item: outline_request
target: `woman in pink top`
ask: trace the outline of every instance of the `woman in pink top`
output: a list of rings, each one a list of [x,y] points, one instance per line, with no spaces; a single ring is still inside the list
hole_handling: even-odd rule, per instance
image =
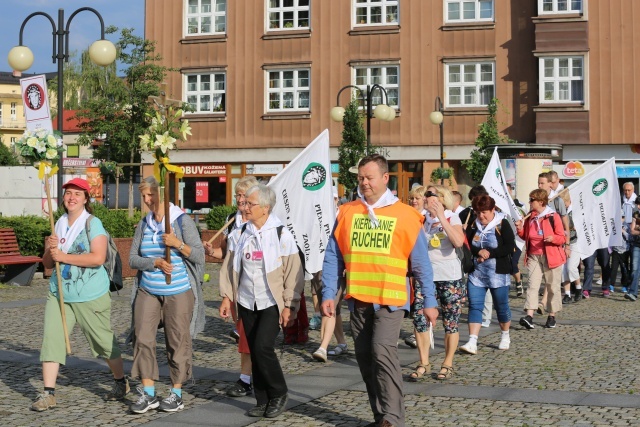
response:
[[[548,206],[548,196],[546,190],[538,189],[531,192],[529,196],[530,208],[530,215],[524,222],[520,221],[517,223],[518,235],[526,241],[526,254],[525,261],[529,274],[529,286],[526,293],[525,308],[527,315],[521,318],[519,324],[528,329],[534,329],[532,316],[538,305],[538,294],[542,279],[544,277],[548,294],[546,309],[549,313],[545,327],[553,329],[556,325],[555,314],[562,309],[562,294],[561,290],[562,268],[567,259],[563,249],[565,238],[561,217]]]

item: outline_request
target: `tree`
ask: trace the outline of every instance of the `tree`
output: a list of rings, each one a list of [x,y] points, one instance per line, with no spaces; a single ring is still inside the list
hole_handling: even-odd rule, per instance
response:
[[[0,135],[0,166],[17,166],[20,164],[18,158],[11,148],[5,145],[2,141],[2,135]]]
[[[500,135],[498,129],[498,124],[496,118],[497,108],[500,103],[497,98],[493,98],[488,105],[488,115],[484,123],[479,124],[478,135],[475,142],[476,148],[471,151],[470,159],[462,160],[462,165],[468,172],[474,182],[481,183],[493,153],[488,147],[498,144],[505,143],[512,143],[517,141],[512,140],[505,136]]]
[[[86,100],[76,115],[80,122],[82,133],[79,139],[82,144],[90,144],[99,135],[106,135],[108,146],[102,145],[94,150],[94,159],[106,159],[108,148],[111,159],[119,163],[140,163],[139,136],[144,134],[151,123],[153,108],[148,101],[148,96],[159,96],[160,86],[170,68],[160,65],[161,56],[155,53],[155,42],[133,35],[133,29],[122,29],[120,38],[116,45],[118,51],[117,60],[127,67],[123,69],[124,77],[105,82],[105,96],[99,96]],[[129,214],[133,216],[133,177],[135,167],[125,168],[125,174],[129,173]]]
[[[343,122],[342,140],[338,150],[339,173],[338,182],[344,186],[347,191],[350,191],[357,186],[357,176],[349,171],[349,168],[355,166],[360,159],[365,156],[367,139],[365,131],[363,127],[363,119],[359,111],[359,103],[357,99],[353,99],[346,107]]]

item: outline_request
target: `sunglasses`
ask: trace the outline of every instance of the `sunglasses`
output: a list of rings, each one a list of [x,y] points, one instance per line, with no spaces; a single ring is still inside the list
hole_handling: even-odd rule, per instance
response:
[[[437,194],[430,191],[427,191],[425,194],[425,196],[426,198],[431,197],[438,197],[438,195]]]
[[[537,199],[531,198],[529,198],[529,203],[531,203],[535,201],[537,201]]]

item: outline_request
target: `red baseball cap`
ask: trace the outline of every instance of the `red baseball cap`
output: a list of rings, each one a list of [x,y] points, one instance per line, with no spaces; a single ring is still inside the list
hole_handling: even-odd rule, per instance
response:
[[[63,190],[64,189],[70,186],[74,186],[88,192],[90,191],[90,186],[88,182],[84,179],[78,178],[74,178],[62,185]]]

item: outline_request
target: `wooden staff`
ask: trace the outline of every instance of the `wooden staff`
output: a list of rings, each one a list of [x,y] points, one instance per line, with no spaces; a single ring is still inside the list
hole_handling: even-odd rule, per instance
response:
[[[210,244],[235,220],[235,216],[234,216],[226,223],[223,226],[212,238],[208,240],[209,245]]]
[[[164,207],[165,229],[165,234],[171,234],[170,208],[170,185],[169,178],[170,180],[170,175],[169,171],[165,171],[164,178],[165,187],[164,188]],[[165,251],[165,259],[167,263],[171,264],[171,251],[170,247],[166,244]],[[165,277],[166,284],[171,284],[171,274],[166,274]]]
[[[59,301],[61,313],[62,322],[67,354],[71,354],[71,349],[68,331],[66,321],[66,315],[64,306],[63,285],[59,261],[55,261],[55,269],[57,278],[58,286]],[[55,228],[49,184],[49,177],[45,176],[44,182],[48,205],[50,225],[51,226],[52,234],[55,235]],[[60,189],[58,190],[61,192],[64,190]]]

